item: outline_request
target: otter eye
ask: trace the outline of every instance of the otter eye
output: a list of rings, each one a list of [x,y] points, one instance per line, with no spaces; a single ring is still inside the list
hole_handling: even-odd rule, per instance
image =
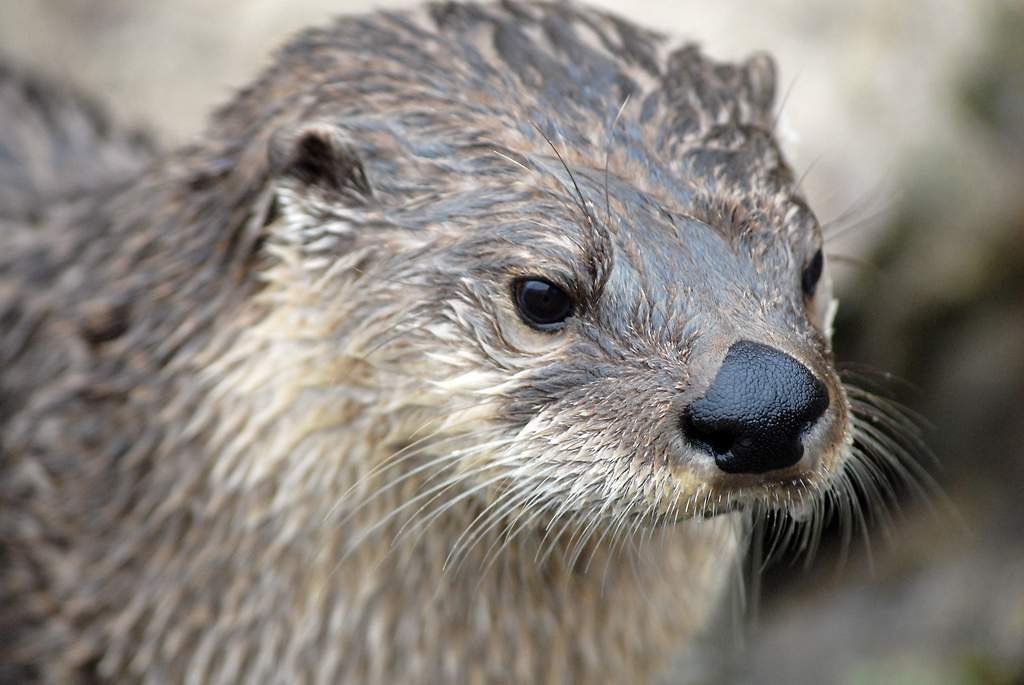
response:
[[[815,293],[816,288],[822,274],[823,266],[823,254],[821,249],[819,248],[805,267],[802,274],[801,282],[803,291],[807,297],[812,297]]]
[[[573,313],[573,303],[567,292],[547,281],[533,278],[517,280],[514,285],[514,296],[516,305],[521,316],[531,326],[543,331],[557,330],[564,321]]]

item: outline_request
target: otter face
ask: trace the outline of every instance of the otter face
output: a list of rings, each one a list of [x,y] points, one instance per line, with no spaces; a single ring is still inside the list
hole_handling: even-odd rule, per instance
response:
[[[479,250],[488,255],[469,271],[492,300],[490,317],[476,316],[473,330],[496,330],[489,344],[499,368],[508,369],[497,418],[516,434],[522,468],[558,474],[558,483],[543,483],[547,491],[563,488],[558,504],[565,511],[601,510],[652,519],[707,515],[754,503],[783,507],[805,503],[830,484],[851,441],[847,405],[829,350],[831,290],[821,255],[821,231],[800,204],[777,210],[789,216],[787,223],[775,224],[765,209],[754,219],[737,219],[742,208],[721,216],[683,205],[670,209],[643,196],[622,179],[612,179],[608,189],[615,205],[606,224],[570,203],[560,212],[552,206],[526,224],[494,229],[493,239],[506,251],[504,265],[482,241],[467,237],[464,255]],[[603,181],[593,170],[575,169],[573,174],[590,207],[597,207]]]
[[[739,340],[730,346],[705,394],[685,407],[678,422],[688,446],[697,447],[712,455],[716,466],[722,471],[732,474],[763,474],[782,471],[799,463],[804,455],[804,442],[830,405],[830,391],[810,369],[792,356],[772,346],[748,340]],[[523,322],[534,329],[555,334],[567,327],[578,305],[566,290],[540,277],[520,279],[513,284],[513,299]],[[800,274],[800,284],[804,297],[813,303],[825,263],[819,247],[806,262]],[[818,306],[809,313],[821,331],[827,330],[828,324]]]
[[[391,199],[374,184],[373,161],[364,162],[328,128],[314,127],[294,147],[303,163],[281,162],[279,169],[298,168],[287,196],[292,231],[318,231],[336,221],[363,225],[372,212],[381,230],[373,235],[348,234],[352,253],[375,249],[380,255],[365,260],[354,293],[378,310],[384,301],[403,314],[390,320],[380,345],[364,358],[381,368],[397,364],[389,378],[418,378],[419,388],[397,384],[389,407],[417,406],[417,420],[397,442],[410,443],[423,428],[424,406],[437,407],[436,434],[449,441],[438,455],[453,472],[465,474],[465,487],[496,509],[543,511],[538,517],[657,523],[754,506],[800,509],[832,487],[851,443],[848,405],[829,350],[832,298],[819,225],[778,168],[775,176],[762,172],[766,159],[778,159],[774,144],[764,132],[749,132],[718,176],[702,177],[693,171],[712,153],[699,147],[680,159],[678,182],[669,189],[643,189],[612,161],[608,171],[583,164],[567,165],[546,142],[492,155],[502,173],[414,206],[388,207]],[[759,186],[730,187],[728,175],[770,179]],[[341,212],[322,193],[332,188],[348,198]]]
[[[668,56],[670,74],[610,109],[551,103],[549,93],[528,89],[485,99],[481,112],[450,104],[451,83],[435,101],[425,85],[415,101],[379,108],[324,102],[308,111],[320,123],[289,128],[271,144],[278,227],[274,240],[293,249],[324,310],[335,310],[338,350],[374,368],[392,384],[382,388],[393,455],[415,455],[447,471],[434,482],[464,489],[464,497],[479,499],[491,523],[505,516],[547,525],[556,520],[605,528],[651,525],[752,507],[804,511],[846,482],[843,467],[852,445],[850,405],[832,361],[830,342],[833,302],[820,225],[804,202],[771,133],[774,78],[771,62],[760,56],[736,67],[712,63],[688,47]],[[531,119],[538,110],[566,115]],[[514,86],[499,78],[494,92]]]

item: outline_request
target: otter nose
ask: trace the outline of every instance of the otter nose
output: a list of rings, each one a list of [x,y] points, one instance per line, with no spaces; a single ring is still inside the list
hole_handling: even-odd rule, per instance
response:
[[[731,473],[761,473],[797,464],[803,454],[802,435],[824,413],[829,403],[828,394],[823,384],[800,362],[777,349],[751,341],[738,341],[729,349],[710,387],[702,398],[692,403],[683,413],[682,428],[687,440],[711,453],[719,469]]]

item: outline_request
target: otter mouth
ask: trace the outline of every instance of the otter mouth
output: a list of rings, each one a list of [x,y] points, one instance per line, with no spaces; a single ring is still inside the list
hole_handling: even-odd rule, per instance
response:
[[[729,476],[724,478],[716,478],[707,485],[715,496],[724,498],[728,501],[737,503],[741,506],[762,505],[778,502],[786,502],[811,496],[824,487],[830,478],[829,474],[814,472],[801,472],[774,479]]]
[[[681,478],[682,482],[690,481],[689,494],[669,507],[665,514],[665,523],[697,518],[709,518],[737,512],[780,512],[798,520],[806,519],[836,485],[842,471],[846,452],[844,442],[828,450],[787,468],[762,474],[744,473],[730,473],[709,465],[704,465],[703,473]]]
[[[704,518],[712,518],[720,514],[738,511],[769,510],[782,511],[796,518],[803,518],[821,496],[827,486],[805,477],[795,477],[763,484],[750,488],[734,486],[715,488],[716,494],[724,499],[723,504],[701,514]]]

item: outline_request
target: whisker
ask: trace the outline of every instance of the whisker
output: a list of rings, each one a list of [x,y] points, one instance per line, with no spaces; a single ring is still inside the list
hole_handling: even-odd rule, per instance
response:
[[[597,224],[596,218],[592,214],[587,205],[585,197],[573,173],[560,152],[549,137],[538,124],[532,122],[534,127],[547,143],[556,156],[561,165],[566,172],[574,188],[576,197],[576,203],[578,207],[592,226]]]
[[[622,115],[630,100],[632,93],[626,95],[615,116],[609,128],[606,144],[603,174],[604,178],[604,196],[606,207],[606,218],[605,225],[610,225],[611,219],[609,181],[609,168],[611,147],[614,140],[615,129]]]
[[[409,535],[418,531],[422,533],[431,523],[458,504],[494,484],[511,477],[507,470],[503,470],[499,474],[485,480],[462,492],[419,518],[423,511],[439,497],[444,494],[442,490],[421,506],[402,526],[395,535],[394,539],[395,543],[401,538],[407,527],[413,525],[409,530]],[[493,469],[502,469],[518,461],[518,455],[504,459],[491,462],[465,473],[461,473],[450,481],[452,485]]]
[[[482,451],[507,444],[511,439],[505,438],[475,445],[463,450],[458,450],[431,458],[430,460],[408,471],[404,472],[397,477],[384,483],[375,490],[356,501],[354,506],[338,524],[345,525],[365,507],[399,485],[424,472],[437,467],[442,464],[456,462],[466,457]],[[433,476],[421,485],[422,486],[429,482]]]
[[[783,95],[771,124],[770,129],[773,134],[777,131],[777,128],[790,97],[802,73],[798,71],[792,78]]]
[[[530,488],[525,487],[521,488],[522,492],[511,499],[506,508],[510,511],[516,508],[520,508],[532,512],[525,520],[521,516],[505,529],[501,534],[497,535],[485,552],[483,566],[484,572],[495,562],[497,558],[512,542],[521,532],[529,528],[535,520],[539,518],[546,508],[540,504],[547,497],[536,489],[532,483],[528,483]],[[548,479],[548,473],[540,474],[535,480]],[[549,471],[557,471],[558,464],[549,466]],[[499,523],[500,519],[488,526],[492,527]]]
[[[879,273],[880,271],[877,265],[863,258],[855,257],[850,255],[837,253],[829,251],[825,253],[826,258],[830,263],[842,265],[870,272]]]
[[[826,244],[833,242],[854,231],[878,223],[879,219],[887,214],[892,208],[893,200],[886,190],[886,186],[880,182],[872,188],[862,193],[852,200],[847,208],[831,219],[821,223]]]
[[[353,550],[374,534],[390,523],[398,515],[426,499],[428,504],[443,494],[445,490],[467,479],[475,476],[484,471],[501,466],[501,463],[488,463],[483,466],[461,472],[439,484],[435,485],[400,504],[378,520],[369,528],[364,530],[349,547],[343,558],[347,558]],[[466,450],[470,453],[478,450]],[[348,516],[345,521],[352,517]]]
[[[795,184],[797,188],[802,188],[803,183],[822,158],[822,155],[819,154],[808,164],[804,170],[798,177]]]
[[[464,433],[448,436],[436,442],[426,444],[428,440],[435,437],[443,431],[457,427],[459,423],[454,426],[445,426],[439,428],[429,435],[404,446],[376,465],[369,471],[354,482],[346,491],[341,494],[323,519],[328,520],[336,514],[341,505],[347,501],[355,491],[372,479],[391,469],[395,468],[412,459],[422,456],[422,449],[439,447],[449,442],[471,439],[492,433],[498,433],[497,429],[492,429],[475,433]],[[407,479],[440,462],[460,456],[459,451],[448,455],[443,455],[406,474],[401,480]],[[379,490],[371,499],[383,493]],[[399,481],[392,483],[390,487],[397,485]],[[361,503],[368,501],[362,498]]]
[[[505,516],[513,510],[523,498],[528,497],[533,483],[533,476],[522,477],[510,487],[505,489],[494,498],[491,503],[476,516],[459,536],[456,540],[448,554],[443,565],[443,570],[447,570],[453,561],[464,557],[476,543],[488,534],[501,523]],[[515,479],[517,474],[510,474],[510,479]]]
[[[457,559],[459,564],[468,554],[474,546],[492,532],[494,528],[500,525],[508,515],[536,493],[531,492],[532,482],[522,482],[514,489],[509,489],[502,502],[502,506],[491,513],[486,521],[481,523],[478,530],[474,533],[473,537],[464,544],[463,548],[454,548],[449,555],[449,559]],[[483,555],[482,571],[481,576],[486,573],[497,557],[507,546],[514,535],[515,521],[511,524],[506,523],[504,530],[497,533]],[[450,563],[446,560],[446,566]]]

